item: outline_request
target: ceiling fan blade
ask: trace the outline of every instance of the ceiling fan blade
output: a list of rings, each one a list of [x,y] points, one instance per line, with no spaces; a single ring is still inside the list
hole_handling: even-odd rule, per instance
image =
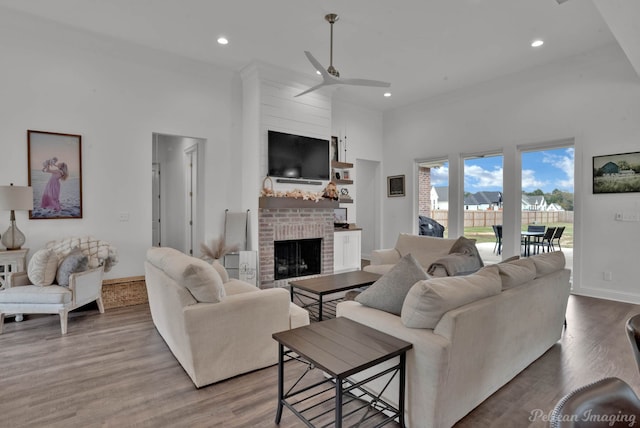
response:
[[[316,90],[320,88],[321,87],[326,86],[326,84],[327,83],[323,82],[308,89],[294,96],[294,97],[298,97],[300,96]]]
[[[353,78],[340,78],[338,82],[342,84],[353,85],[365,86],[382,87],[390,87],[391,83],[381,81],[365,79]]]
[[[320,72],[323,78],[326,79],[330,76],[329,74],[323,67],[319,61],[315,59],[312,54],[308,51],[304,51],[305,54],[308,59],[312,64],[316,70]]]

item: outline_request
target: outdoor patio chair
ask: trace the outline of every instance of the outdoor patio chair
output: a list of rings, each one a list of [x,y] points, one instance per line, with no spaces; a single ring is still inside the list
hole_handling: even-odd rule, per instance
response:
[[[559,248],[560,252],[562,250],[560,242],[560,238],[561,238],[565,229],[565,226],[561,226],[556,229],[554,234],[551,240],[551,245],[554,250],[555,246],[553,241],[557,240],[557,244]]]
[[[535,247],[534,251],[534,255],[535,254],[539,253],[540,248],[542,248],[542,252],[545,252],[545,246],[546,248],[546,252],[550,252],[553,247],[551,241],[556,231],[557,227],[548,227],[545,232],[544,236],[539,240],[530,243]]]
[[[502,225],[493,225],[492,227],[495,235],[496,243],[495,243],[493,252],[496,254],[500,255],[501,254],[502,242]]]

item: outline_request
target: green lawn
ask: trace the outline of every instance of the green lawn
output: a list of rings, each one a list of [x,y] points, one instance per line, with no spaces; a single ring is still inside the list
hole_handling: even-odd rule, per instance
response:
[[[469,227],[464,229],[464,236],[468,238],[476,239],[478,243],[488,242],[495,243],[495,235],[491,226],[487,227]],[[552,227],[565,226],[565,230],[561,239],[561,246],[564,248],[573,248],[573,223],[551,223],[544,226]],[[524,224],[521,230],[526,231],[528,226]]]

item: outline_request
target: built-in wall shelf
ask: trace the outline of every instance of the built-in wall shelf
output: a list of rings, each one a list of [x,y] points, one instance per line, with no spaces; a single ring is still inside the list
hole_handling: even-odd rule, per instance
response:
[[[354,183],[354,181],[350,179],[335,179],[333,180],[336,184],[349,185],[350,185]]]
[[[341,162],[333,160],[331,162],[331,167],[334,168],[344,169],[353,168],[353,163]]]
[[[326,199],[322,199],[318,201],[306,200],[300,198],[278,197],[259,197],[259,208],[270,208],[274,209],[283,208],[335,208],[339,207],[339,202],[336,200]]]
[[[339,198],[339,203],[342,204],[351,204],[353,203],[353,199],[352,198],[344,199],[346,198],[341,198],[340,200]]]

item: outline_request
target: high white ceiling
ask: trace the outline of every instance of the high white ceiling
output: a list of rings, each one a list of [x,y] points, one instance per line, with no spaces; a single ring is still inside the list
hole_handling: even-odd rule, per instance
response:
[[[112,0],[0,0],[0,6],[19,11],[91,32],[238,70],[255,59],[306,74],[320,81],[302,52],[309,49],[320,62],[329,65],[329,26],[323,16],[331,12],[340,15],[334,29],[334,65],[343,76],[390,81],[392,97],[382,98],[383,89],[340,86],[335,96],[363,102],[370,106],[385,110],[492,79],[568,56],[585,52],[616,41],[592,0],[570,0],[560,5],[554,0],[342,0]],[[231,41],[226,47],[215,43],[219,35],[224,35]],[[541,48],[531,48],[531,41],[540,38],[546,42]]]

